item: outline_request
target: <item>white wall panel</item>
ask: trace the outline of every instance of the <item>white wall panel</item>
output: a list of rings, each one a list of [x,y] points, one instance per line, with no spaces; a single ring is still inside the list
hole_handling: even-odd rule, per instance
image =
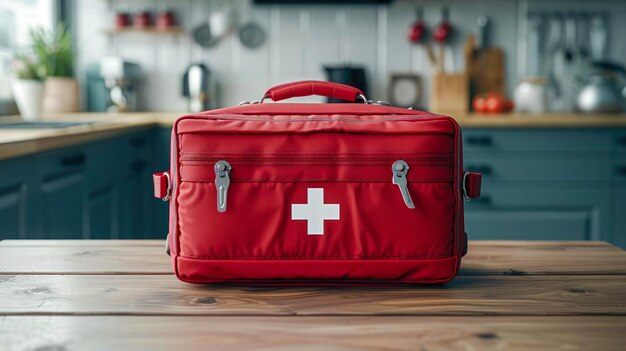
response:
[[[424,20],[431,29],[439,23],[441,6],[449,5],[451,20],[458,34],[451,47],[455,63],[454,70],[462,69],[462,45],[467,34],[476,32],[476,17],[486,13],[492,20],[492,43],[504,49],[507,57],[507,78],[510,92],[517,81],[517,15],[519,1],[528,1],[530,10],[583,10],[606,9],[611,17],[610,28],[612,38],[608,56],[623,61],[626,54],[626,42],[617,39],[626,26],[619,19],[626,15],[626,2],[603,0],[591,3],[585,1],[559,0],[547,2],[539,0],[451,0],[441,1],[429,0],[417,1],[397,0],[390,6],[348,6],[332,5],[252,6],[250,0],[162,0],[157,1],[83,0],[76,1],[78,68],[82,78],[87,65],[108,54],[118,54],[141,65],[146,75],[140,96],[143,100],[142,106],[150,110],[179,110],[185,108],[185,100],[180,95],[181,78],[186,67],[193,62],[201,62],[207,65],[219,82],[220,105],[234,105],[243,100],[258,99],[269,85],[292,80],[324,78],[323,66],[349,63],[366,65],[370,89],[370,98],[385,100],[388,75],[395,72],[415,72],[423,77],[426,102],[432,69],[422,48],[411,45],[407,39],[408,26],[415,20],[416,6],[424,6]],[[163,36],[130,35],[108,40],[102,31],[113,25],[115,10],[136,12],[145,8],[153,12],[167,8],[173,10],[188,34],[197,26],[208,21],[211,13],[221,10],[228,5],[235,14],[237,23],[255,22],[264,28],[267,40],[260,48],[248,49],[241,45],[236,31],[211,48],[203,48],[194,43],[189,35],[174,38]],[[323,101],[317,97],[304,101]]]

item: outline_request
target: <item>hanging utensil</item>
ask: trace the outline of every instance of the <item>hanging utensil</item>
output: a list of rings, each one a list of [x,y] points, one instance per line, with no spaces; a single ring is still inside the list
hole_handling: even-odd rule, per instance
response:
[[[591,54],[590,45],[590,19],[588,15],[584,14],[580,14],[576,16],[576,34],[576,46],[580,57],[585,59],[589,58]]]
[[[528,63],[526,75],[532,77],[539,77],[542,73],[542,69],[540,60],[541,42],[541,32],[543,20],[540,15],[531,15],[528,19],[529,28],[528,45]]]
[[[477,18],[478,33],[478,45],[474,55],[472,75],[470,76],[474,89],[474,94],[496,93],[500,95],[504,95],[506,91],[505,82],[505,63],[503,50],[490,44],[489,34],[490,20],[486,15],[482,15]]]
[[[192,36],[194,42],[204,48],[209,48],[215,46],[219,41],[219,37],[217,37],[212,34],[211,27],[208,22],[203,24],[199,25],[193,29]]]
[[[594,61],[600,61],[604,60],[606,51],[607,42],[608,34],[608,30],[604,16],[599,14],[593,16],[591,20],[590,29],[590,36],[591,56]]]
[[[422,45],[425,49],[429,60],[432,65],[435,65],[437,60],[430,44],[426,41],[427,27],[423,20],[423,12],[422,8],[417,8],[416,13],[416,21],[409,27],[408,38],[411,43],[419,45]]]
[[[240,28],[239,33],[239,38],[242,45],[246,47],[251,49],[256,48],[262,45],[265,41],[266,37],[265,32],[261,26],[255,23],[248,23]]]
[[[577,46],[577,30],[576,19],[574,15],[570,14],[565,17],[564,22],[564,55],[563,59],[564,65],[564,71],[561,77],[561,89],[563,97],[563,109],[566,111],[572,111],[576,105],[577,84],[580,68],[580,53]]]
[[[416,13],[416,21],[409,27],[409,31],[408,36],[410,42],[414,44],[420,44],[424,40],[427,29],[425,24],[423,21],[423,12],[422,8],[417,8]]]
[[[433,34],[433,38],[439,45],[439,56],[437,59],[437,70],[442,73],[444,72],[446,43],[448,43],[453,33],[453,29],[452,25],[449,21],[449,11],[447,7],[443,7],[441,14],[441,21],[434,30]]]
[[[561,17],[555,13],[549,19],[548,47],[545,66],[548,74],[548,92],[549,100],[551,103],[550,110],[558,111],[562,109],[562,104],[561,100],[562,91],[561,84],[562,78],[565,74],[565,64],[564,60],[565,54],[565,50],[563,42],[563,30]]]

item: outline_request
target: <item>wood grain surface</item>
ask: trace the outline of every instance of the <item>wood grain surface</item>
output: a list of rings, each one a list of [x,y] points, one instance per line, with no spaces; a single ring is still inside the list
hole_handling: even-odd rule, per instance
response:
[[[197,350],[211,349],[228,350],[538,350],[621,350],[626,340],[626,252],[603,242],[555,242],[471,241],[469,254],[463,261],[461,275],[448,284],[431,286],[332,287],[253,287],[186,284],[177,280],[171,272],[171,262],[164,252],[163,241],[56,241],[0,241],[0,334],[0,350],[170,350],[174,349]]]
[[[0,314],[125,314],[148,315],[581,315],[626,315],[626,279],[607,279],[603,276],[578,276],[574,279],[536,276],[517,277],[471,276],[459,277],[445,285],[423,286],[340,287],[330,288],[241,287],[191,284],[183,284],[173,276],[133,275],[74,275],[24,275],[14,276],[0,276]]]
[[[0,242],[0,250],[5,247],[0,256],[1,274],[172,274],[171,260],[164,253],[164,241],[154,240],[138,240],[118,241],[102,240],[90,241],[74,240],[52,241],[26,241],[8,240]],[[522,242],[472,241],[467,256],[463,259],[460,275],[535,275],[558,274],[562,275],[617,274],[626,274],[626,256],[622,250],[603,242]]]
[[[0,320],[0,349],[5,350],[174,350],[422,350],[434,351],[455,350],[595,350],[618,351],[626,342],[626,317],[414,317],[254,317],[175,317],[99,316],[80,317],[70,316],[40,317],[9,316]]]

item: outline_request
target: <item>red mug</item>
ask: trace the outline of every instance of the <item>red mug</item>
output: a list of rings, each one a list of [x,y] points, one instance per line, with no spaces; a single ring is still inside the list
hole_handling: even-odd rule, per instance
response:
[[[172,12],[168,11],[164,11],[164,12],[159,13],[156,18],[156,27],[159,29],[166,29],[170,28],[174,26],[174,16]]]
[[[150,26],[151,24],[151,17],[150,13],[146,11],[143,11],[136,14],[133,21],[135,27],[140,29],[144,29]]]
[[[124,28],[129,26],[131,22],[130,19],[130,17],[128,13],[117,13],[116,16],[116,27],[119,28]]]

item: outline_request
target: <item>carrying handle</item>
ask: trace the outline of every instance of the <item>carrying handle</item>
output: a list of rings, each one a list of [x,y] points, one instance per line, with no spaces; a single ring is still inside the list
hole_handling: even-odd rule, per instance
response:
[[[267,90],[260,102],[262,103],[264,99],[268,98],[275,102],[295,97],[299,97],[315,95],[351,101],[355,101],[360,98],[365,104],[367,101],[361,90],[344,84],[324,81],[310,80],[305,80],[301,81],[296,81],[278,85],[272,87]]]

